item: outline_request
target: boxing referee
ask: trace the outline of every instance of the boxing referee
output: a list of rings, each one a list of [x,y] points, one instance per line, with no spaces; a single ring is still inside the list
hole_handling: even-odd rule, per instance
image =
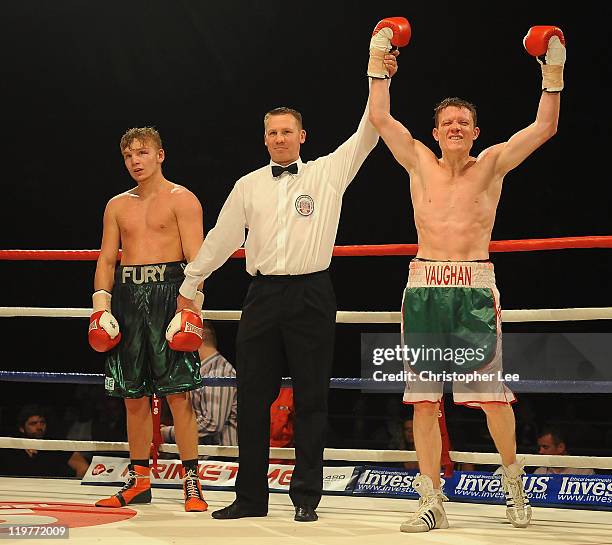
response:
[[[270,406],[279,393],[283,368],[286,363],[293,380],[296,413],[295,430],[296,463],[290,486],[290,496],[295,507],[295,520],[305,522],[318,520],[316,510],[322,494],[323,457],[329,384],[333,355],[336,307],[335,296],[328,271],[340,216],[343,194],[379,137],[368,119],[367,108],[355,133],[329,155],[304,163],[300,158],[300,147],[307,139],[300,112],[282,106],[265,114],[264,121],[264,141],[271,159],[269,164],[240,178],[226,200],[215,226],[207,235],[195,259],[187,265],[176,309],[192,308],[197,286],[228,259],[244,242],[247,272],[253,277],[243,307],[237,335],[238,439],[240,450],[240,465],[236,482],[236,499],[231,505],[212,513],[215,519],[232,519],[266,515],[268,510],[268,477]],[[391,76],[398,70],[394,55],[387,55],[385,62]]]

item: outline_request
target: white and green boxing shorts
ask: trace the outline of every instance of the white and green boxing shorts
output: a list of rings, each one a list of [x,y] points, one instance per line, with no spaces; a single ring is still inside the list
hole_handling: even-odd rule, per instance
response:
[[[452,262],[448,261],[432,261],[416,258],[410,262],[408,282],[403,296],[402,311],[402,338],[406,383],[404,403],[437,402],[442,398],[445,383],[451,382],[455,403],[479,408],[482,403],[512,403],[516,398],[503,381],[502,362],[501,306],[492,263],[488,261]]]

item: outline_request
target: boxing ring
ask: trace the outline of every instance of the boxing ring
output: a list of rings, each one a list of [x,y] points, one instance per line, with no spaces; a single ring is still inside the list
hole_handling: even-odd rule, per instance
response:
[[[319,521],[311,524],[293,522],[293,508],[287,493],[271,493],[268,517],[222,521],[213,520],[209,513],[232,502],[234,497],[233,491],[204,487],[209,510],[204,514],[184,513],[181,491],[174,488],[154,487],[152,504],[111,510],[92,507],[94,502],[112,489],[74,479],[1,477],[0,485],[0,539],[7,538],[6,529],[12,525],[37,524],[65,524],[70,527],[70,543],[87,544],[95,542],[169,544],[201,543],[230,545],[248,543],[358,545],[383,540],[387,543],[478,545],[498,543],[503,540],[513,545],[550,543],[571,545],[590,544],[612,544],[612,511],[571,508],[542,507],[534,504],[532,525],[525,529],[513,528],[506,520],[504,507],[498,504],[451,501],[444,505],[451,525],[449,529],[408,536],[399,532],[399,525],[418,505],[413,498],[325,493],[318,509]],[[502,310],[503,322],[527,322],[612,320],[612,308],[607,307]],[[612,237],[599,236],[491,242],[491,252],[504,252],[612,247]],[[0,448],[32,448],[42,450],[126,452],[128,444],[95,441],[43,440],[0,437]],[[327,448],[324,454],[325,461],[355,465],[416,461],[416,452],[410,451]],[[612,457],[531,455],[519,453],[519,460],[526,466],[540,465],[553,467],[594,468],[601,472],[612,473]],[[104,375],[72,372],[50,373],[30,371],[0,371],[1,381],[82,384],[103,384]],[[96,260],[98,250],[0,250],[0,260]],[[90,308],[0,307],[0,317],[15,319],[37,317],[90,318]],[[337,246],[333,256],[365,256],[416,255],[417,245],[400,244],[372,246]],[[337,324],[400,324],[400,312],[338,311]],[[453,451],[449,454],[453,461],[480,464],[500,464],[499,454]],[[611,393],[612,380],[581,385],[557,383],[557,390]],[[201,446],[198,453],[208,457],[234,458],[238,456],[238,447]],[[365,389],[370,385],[367,378],[332,378],[331,388]],[[205,310],[206,319],[232,321],[240,319],[240,312],[232,310]],[[271,458],[293,458],[293,449],[271,449]],[[233,378],[204,379],[209,385],[228,385]],[[177,445],[162,444],[159,451],[176,455]],[[527,384],[534,391],[538,391],[538,384]],[[244,257],[243,251],[238,251],[233,257]]]
[[[423,545],[427,544],[488,545],[504,542],[513,545],[602,545],[612,543],[612,514],[594,511],[542,508],[535,509],[531,525],[525,529],[513,528],[506,520],[503,506],[448,502],[444,505],[452,526],[448,529],[407,536],[399,532],[399,524],[417,505],[416,500],[377,498],[348,498],[340,496],[324,496],[318,509],[319,521],[313,524],[292,522],[293,508],[287,494],[271,494],[269,515],[265,518],[242,519],[230,521],[216,521],[209,516],[211,511],[228,505],[234,498],[233,492],[205,492],[210,511],[204,514],[184,513],[181,490],[155,489],[153,504],[121,509],[137,511],[135,516],[114,522],[96,521],[96,525],[70,528],[69,543],[81,545],[100,543],[119,545],[130,543],[137,545],[187,544],[228,545],[267,545],[275,543],[286,545],[369,545],[373,543]],[[48,505],[47,516],[63,508],[64,512],[79,509],[83,512],[100,497],[100,487],[80,485],[77,480],[2,478],[0,482],[0,499],[26,502],[22,509],[35,515],[41,502]],[[112,513],[100,513],[98,519],[111,518]],[[6,518],[7,510],[4,504],[0,515]]]

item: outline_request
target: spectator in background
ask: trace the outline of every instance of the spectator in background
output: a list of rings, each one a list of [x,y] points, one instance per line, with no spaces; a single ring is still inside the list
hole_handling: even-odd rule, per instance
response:
[[[195,413],[200,444],[225,445],[237,445],[237,391],[235,386],[209,386],[205,385],[191,392],[191,401]],[[211,320],[203,320],[203,341],[198,351],[200,359],[200,374],[203,378],[218,377],[236,377],[235,368],[218,352],[216,332]],[[171,443],[175,442],[174,426],[161,426],[161,431],[164,442]]]
[[[295,412],[292,387],[282,387],[278,396],[271,406],[270,411],[271,420],[270,431],[270,447],[287,448],[294,447],[294,418]],[[285,459],[270,459],[270,464],[292,464],[295,460]]]
[[[3,449],[1,455],[3,456],[2,467],[4,472],[9,475],[24,476],[74,477],[83,478],[90,464],[79,452],[55,451],[28,449]],[[41,406],[30,404],[23,407],[18,414],[17,425],[21,437],[32,439],[45,439],[48,434],[46,412]]]
[[[537,441],[538,447],[538,454],[543,455],[568,455],[567,442],[567,437],[563,429],[557,426],[548,425],[544,427],[538,435]],[[594,470],[590,468],[547,467],[542,466],[535,469],[534,474],[565,474],[586,475],[595,474]]]

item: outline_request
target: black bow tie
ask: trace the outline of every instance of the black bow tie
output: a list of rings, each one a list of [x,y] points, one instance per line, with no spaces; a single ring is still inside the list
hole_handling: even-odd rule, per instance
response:
[[[271,168],[273,177],[277,177],[281,176],[283,172],[288,172],[292,174],[298,174],[298,166],[296,162],[285,167],[277,165],[272,165]]]

